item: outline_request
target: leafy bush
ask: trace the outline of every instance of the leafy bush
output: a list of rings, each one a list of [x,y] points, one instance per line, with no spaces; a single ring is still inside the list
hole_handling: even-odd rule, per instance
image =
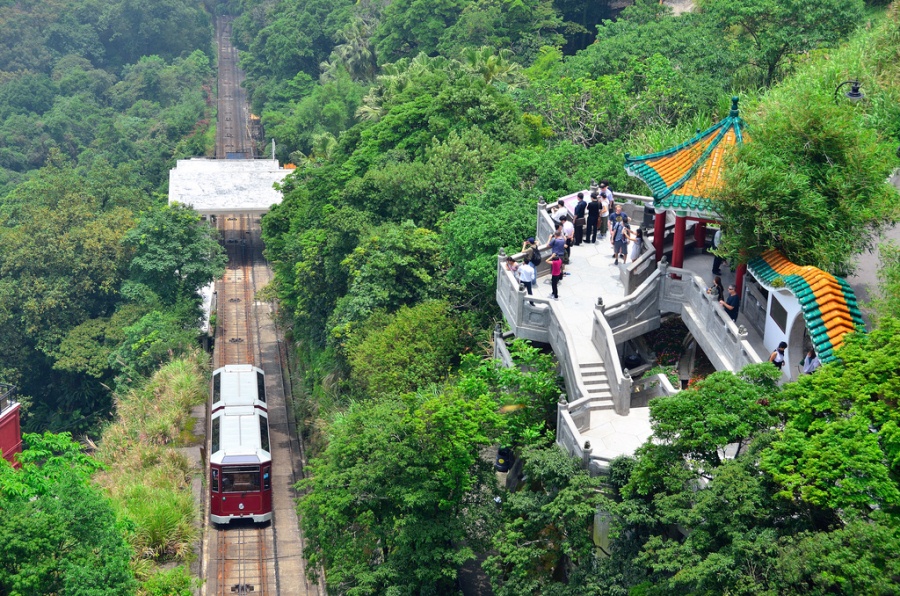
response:
[[[375,314],[360,326],[365,330],[363,339],[350,345],[347,350],[351,371],[351,379],[360,392],[370,395],[400,394],[416,390],[441,381],[446,378],[464,345],[462,322],[446,301],[426,301],[411,307],[403,307],[394,315]]]
[[[172,569],[157,570],[142,583],[138,591],[138,596],[192,596],[195,589],[199,588],[201,582],[196,578],[192,577],[188,568],[184,566],[178,566]]]

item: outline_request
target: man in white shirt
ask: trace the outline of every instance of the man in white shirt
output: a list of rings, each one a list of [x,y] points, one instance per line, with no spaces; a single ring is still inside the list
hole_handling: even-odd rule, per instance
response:
[[[532,295],[532,285],[536,278],[536,273],[534,268],[529,261],[525,261],[520,264],[517,270],[517,273],[519,281],[525,288],[529,296]],[[532,301],[531,305],[535,305]]]
[[[564,202],[561,198],[551,212],[551,218],[556,224],[561,223],[561,218],[565,217],[569,218],[570,214],[568,210],[565,206]]]

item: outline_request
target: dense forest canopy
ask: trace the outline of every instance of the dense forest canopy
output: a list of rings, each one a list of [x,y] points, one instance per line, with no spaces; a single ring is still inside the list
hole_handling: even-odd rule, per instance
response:
[[[310,557],[337,594],[442,593],[456,590],[460,566],[486,553],[485,569],[497,594],[890,593],[898,591],[897,344],[897,249],[885,247],[876,330],[850,339],[837,361],[793,386],[777,387],[767,366],[714,374],[676,396],[650,404],[658,440],[614,464],[608,478],[591,478],[553,445],[560,384],[550,357],[523,343],[512,346],[515,367],[503,370],[483,356],[487,335],[499,318],[493,295],[498,250],[514,253],[534,229],[536,203],[606,179],[616,191],[646,192],[622,167],[624,152],[653,152],[681,142],[725,115],[736,93],[753,139],[729,165],[720,199],[731,230],[724,249],[737,263],[775,245],[796,260],[842,274],[897,216],[897,194],[885,184],[900,131],[900,9],[876,0],[698,0],[691,12],[676,17],[656,0],[638,0],[620,12],[618,3],[571,0],[235,0],[219,6],[183,1],[0,1],[0,332],[0,380],[19,384],[28,428],[94,432],[118,413],[97,456],[110,468],[103,474],[66,435],[30,435],[21,476],[0,463],[1,533],[17,537],[0,562],[0,592],[67,593],[67,583],[90,577],[100,593],[186,593],[192,585],[183,568],[149,575],[140,561],[184,561],[194,513],[183,485],[187,463],[165,451],[181,429],[184,409],[202,399],[205,360],[190,354],[197,337],[197,288],[221,274],[224,261],[216,237],[189,208],[164,205],[168,170],[179,157],[207,154],[213,131],[212,13],[231,13],[253,111],[296,171],[283,182],[284,201],[263,217],[263,231],[283,320],[302,366],[302,427],[312,458],[300,506]],[[514,493],[500,491],[483,456],[501,444],[523,459],[523,485]],[[852,106],[835,101],[835,85],[858,76],[869,100]],[[93,524],[87,528],[58,505],[60,493],[75,497]],[[590,530],[607,525],[614,540],[604,553],[595,549]],[[723,458],[725,445],[738,445],[736,457]]]

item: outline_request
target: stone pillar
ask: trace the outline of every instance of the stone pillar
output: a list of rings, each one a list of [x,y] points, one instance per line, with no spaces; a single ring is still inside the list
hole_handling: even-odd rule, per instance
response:
[[[499,346],[503,341],[503,335],[502,328],[499,322],[495,326],[493,334],[494,347],[493,354],[494,359],[497,360],[502,359],[502,354]]]
[[[589,470],[590,457],[592,452],[592,448],[590,442],[591,441],[585,441],[583,448],[583,465],[585,470]]]
[[[666,212],[656,213],[654,223],[654,232],[653,241],[656,252],[656,261],[658,262],[663,258],[664,252],[665,223],[666,221]]]
[[[559,438],[561,429],[565,428],[565,423],[563,417],[563,413],[568,411],[568,403],[565,394],[561,393],[558,398],[557,411],[557,439]],[[563,444],[569,454],[574,456],[574,450],[570,448],[570,446]]]

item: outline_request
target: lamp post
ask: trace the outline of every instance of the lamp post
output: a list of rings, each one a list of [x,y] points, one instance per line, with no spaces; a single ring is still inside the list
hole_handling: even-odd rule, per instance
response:
[[[852,89],[844,94],[846,98],[855,103],[861,101],[865,96],[860,90],[860,82],[857,80],[848,80],[839,84],[836,88],[833,95],[836,102],[837,100],[838,93],[845,85],[850,85]]]

